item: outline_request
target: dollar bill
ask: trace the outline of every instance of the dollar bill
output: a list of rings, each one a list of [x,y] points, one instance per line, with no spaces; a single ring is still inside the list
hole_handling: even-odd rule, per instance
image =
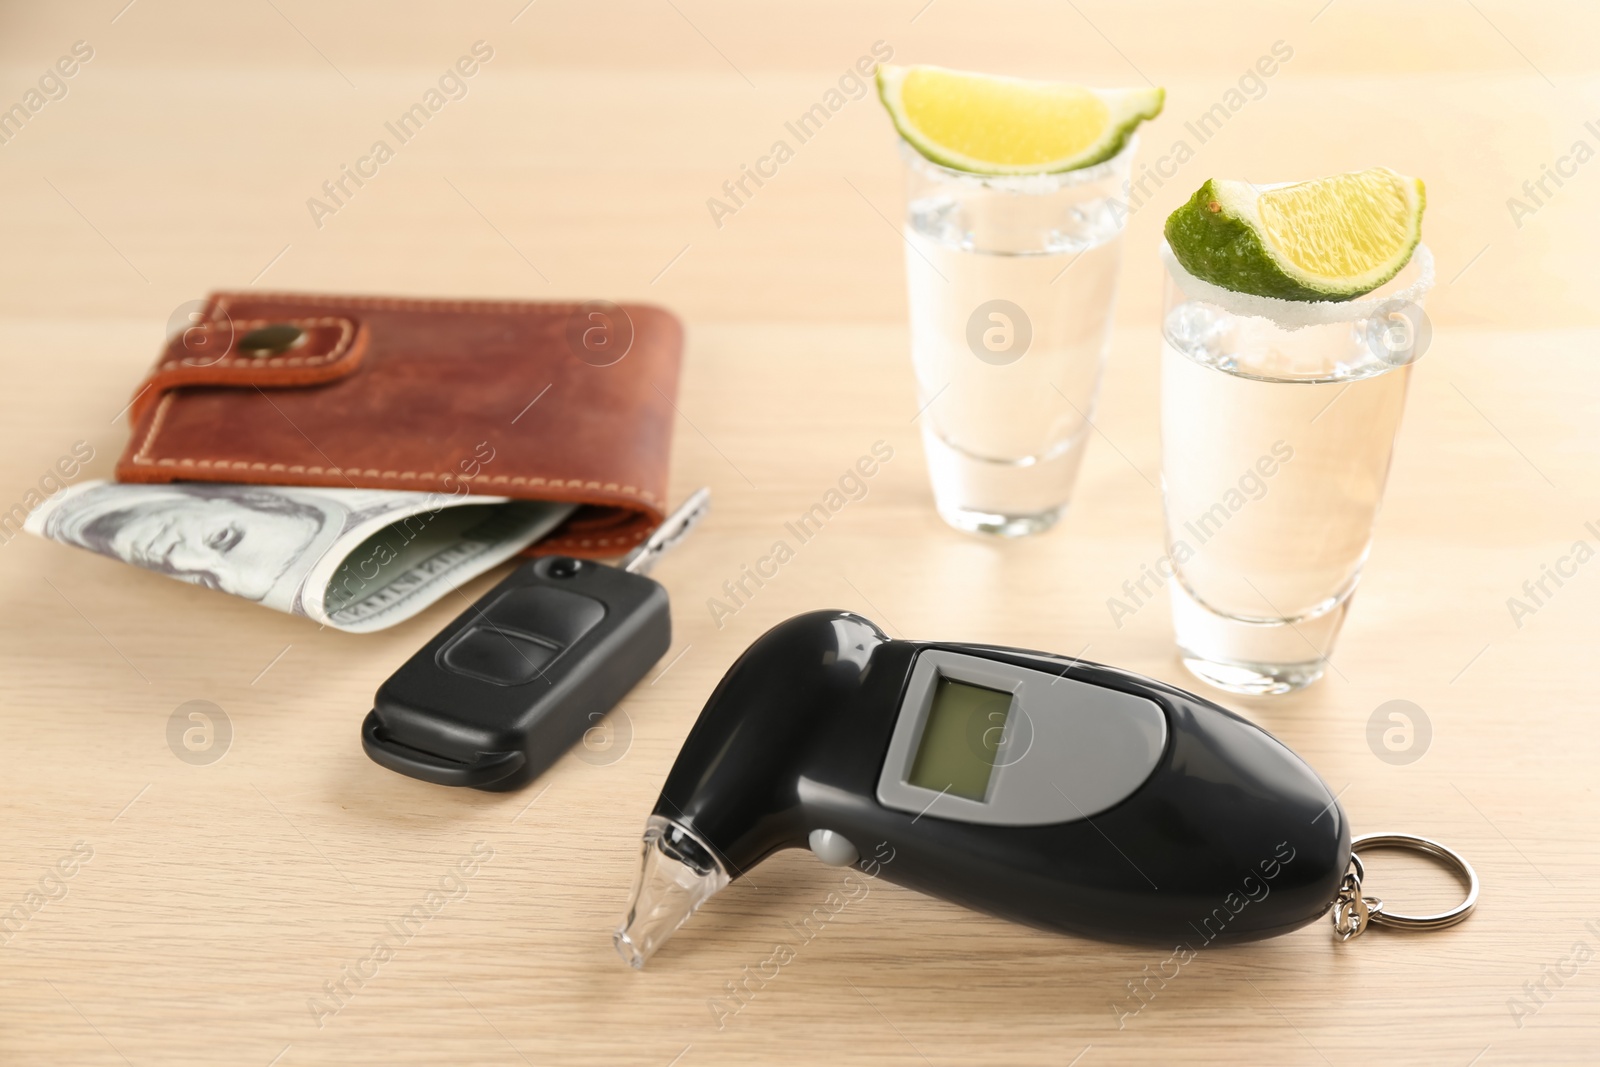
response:
[[[397,624],[550,532],[572,512],[573,505],[485,496],[375,490],[199,483],[145,485],[96,481],[64,489],[30,514],[24,529],[45,538],[86,549],[181,580],[231,594],[349,632],[371,632]]]

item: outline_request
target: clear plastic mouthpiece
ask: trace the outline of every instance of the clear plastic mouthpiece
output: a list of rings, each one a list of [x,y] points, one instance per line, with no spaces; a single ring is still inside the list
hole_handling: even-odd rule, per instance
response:
[[[643,835],[641,861],[626,916],[614,934],[614,944],[620,956],[634,969],[639,969],[704,902],[728,884],[731,877],[709,847],[685,826],[659,815],[651,815]]]

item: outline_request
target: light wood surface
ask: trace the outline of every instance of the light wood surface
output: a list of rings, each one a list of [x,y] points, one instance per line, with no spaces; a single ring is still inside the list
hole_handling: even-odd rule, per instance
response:
[[[675,648],[619,710],[616,759],[566,757],[528,792],[501,796],[429,787],[380,769],[362,755],[356,730],[378,683],[455,611],[442,605],[387,633],[355,638],[25,536],[0,545],[0,912],[22,903],[61,858],[79,858],[65,887],[0,947],[0,1062],[22,1064],[633,1064],[1594,1063],[1600,1015],[1600,815],[1595,795],[1599,563],[1588,563],[1518,628],[1505,602],[1600,524],[1600,370],[1593,293],[1600,162],[1585,163],[1518,225],[1506,203],[1581,140],[1599,148],[1594,8],[1481,1],[1178,4],[643,0],[637,3],[323,4],[97,0],[86,5],[10,5],[0,16],[0,106],[8,106],[81,39],[95,54],[0,151],[1,504],[9,508],[79,439],[95,448],[88,475],[106,475],[126,437],[121,411],[177,307],[216,286],[656,301],[679,311],[689,328],[672,492],[713,487],[715,515],[656,572],[674,597]],[[1325,925],[1248,947],[1204,952],[1124,1024],[1130,991],[1166,954],[1040,934],[877,882],[719,1027],[712,1005],[838,885],[840,874],[797,852],[776,858],[711,902],[642,974],[626,970],[610,949],[645,816],[702,701],[745,644],[789,614],[826,605],[859,609],[897,635],[979,640],[1078,653],[1184,684],[1162,602],[1115,626],[1104,602],[1161,549],[1156,379],[1159,223],[1206,176],[1295,179],[1377,162],[1427,179],[1426,238],[1441,262],[1432,348],[1417,369],[1371,561],[1326,681],[1288,700],[1227,701],[1300,751],[1339,793],[1358,830],[1403,829],[1441,837],[1475,861],[1485,884],[1479,914],[1451,932],[1335,943]],[[1279,39],[1295,56],[1129,223],[1115,339],[1093,440],[1068,520],[1046,537],[1005,545],[957,535],[934,517],[920,452],[904,322],[899,165],[887,121],[871,96],[852,102],[719,229],[704,204],[881,39],[899,59],[1169,90],[1167,114],[1146,131],[1141,159],[1153,160]],[[895,451],[869,488],[720,629],[705,604],[878,439]],[[495,53],[455,99],[319,229],[305,203],[479,39]],[[452,900],[330,1016],[310,1006],[473,849],[493,854]],[[192,767],[167,748],[168,716],[189,699],[224,708],[234,737],[220,762]],[[1434,729],[1424,758],[1395,767],[1367,747],[1368,717],[1391,698],[1417,702]],[[1454,892],[1448,877],[1389,858],[1374,862],[1373,891],[1423,908]]]

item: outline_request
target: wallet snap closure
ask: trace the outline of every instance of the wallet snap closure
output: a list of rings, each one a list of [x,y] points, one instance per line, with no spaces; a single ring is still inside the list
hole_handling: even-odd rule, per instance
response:
[[[275,323],[250,331],[238,340],[238,348],[241,354],[253,358],[266,358],[284,353],[293,348],[304,344],[307,336],[305,332],[297,326],[286,323]]]
[[[142,384],[131,409],[134,421],[168,390],[183,386],[293,387],[319,384],[341,378],[356,370],[367,343],[367,330],[361,321],[344,315],[278,319],[233,319],[225,315],[190,327],[171,337],[153,373]]]

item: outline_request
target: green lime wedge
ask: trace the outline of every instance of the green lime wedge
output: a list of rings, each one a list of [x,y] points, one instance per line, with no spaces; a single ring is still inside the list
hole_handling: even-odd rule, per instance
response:
[[[1160,114],[1165,92],[1159,88],[1097,90],[1064,83],[1036,81],[950,70],[932,66],[880,66],[877,75],[879,95],[900,135],[924,156],[943,166],[979,174],[1004,175],[1051,173],[1083,168],[1116,156],[1139,123]]]
[[[1165,236],[1177,260],[1195,277],[1238,292],[1298,301],[1343,301],[1368,293],[1394,277],[1408,262],[1420,239],[1426,192],[1422,181],[1382,167],[1298,183],[1258,188],[1245,181],[1210,179],[1165,221]]]

